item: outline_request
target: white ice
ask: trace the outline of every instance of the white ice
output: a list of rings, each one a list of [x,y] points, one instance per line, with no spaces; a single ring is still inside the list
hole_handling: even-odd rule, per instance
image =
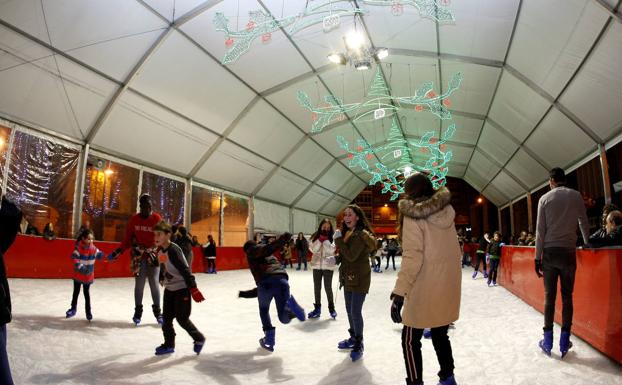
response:
[[[191,338],[176,324],[176,353],[166,357],[154,357],[154,348],[162,343],[163,338],[150,310],[151,301],[147,285],[145,292],[143,324],[135,328],[130,319],[133,312],[133,279],[96,279],[91,291],[94,320],[89,324],[85,319],[81,294],[76,317],[65,320],[65,312],[69,306],[72,289],[71,280],[10,279],[15,320],[8,325],[8,349],[15,384],[205,384],[248,385],[273,383],[334,385],[404,384],[405,373],[400,342],[400,326],[392,323],[389,316],[389,295],[397,275],[393,270],[373,275],[372,286],[364,306],[365,332],[365,352],[362,360],[352,364],[347,353],[336,350],[336,343],[347,336],[347,319],[344,309],[343,292],[336,290],[337,321],[327,319],[326,298],[322,298],[324,312],[320,319],[281,325],[272,307],[277,340],[274,354],[257,347],[262,334],[256,299],[237,299],[237,290],[255,287],[249,270],[241,270],[208,275],[197,274],[197,283],[208,300],[193,306],[191,319],[206,336],[207,342],[200,357],[193,354]],[[544,356],[536,346],[541,335],[542,315],[501,287],[487,288],[482,278],[473,281],[470,269],[463,272],[461,317],[450,334],[454,354],[456,378],[459,384],[556,384],[607,385],[622,384],[622,367],[574,336],[574,349],[561,361],[558,352],[551,358]],[[313,300],[312,271],[289,271],[292,292],[307,311],[311,311]],[[438,367],[431,341],[423,340],[424,379],[427,384],[436,384]]]

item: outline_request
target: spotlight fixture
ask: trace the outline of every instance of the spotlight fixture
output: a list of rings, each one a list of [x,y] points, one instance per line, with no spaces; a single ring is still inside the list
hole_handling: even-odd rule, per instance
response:
[[[109,176],[113,174],[115,172],[111,169],[109,168],[104,171],[105,175]]]
[[[483,203],[483,199],[482,197],[478,197],[477,199],[477,203],[479,204]]]
[[[387,48],[374,48],[366,45],[364,37],[359,33],[355,31],[352,31],[343,38],[346,50],[342,53],[338,52],[332,52],[327,57],[330,62],[337,64],[344,65],[349,62],[356,70],[367,70],[371,68],[373,62],[377,60],[381,60],[387,57],[389,53]]]
[[[333,63],[338,64],[345,65],[347,61],[347,60],[344,54],[340,53],[332,53],[328,55],[328,60]]]

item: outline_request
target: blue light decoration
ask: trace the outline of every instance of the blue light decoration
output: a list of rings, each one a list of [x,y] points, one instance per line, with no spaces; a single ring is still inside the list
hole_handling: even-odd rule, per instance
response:
[[[352,149],[343,136],[338,136],[337,141],[340,147],[345,150],[349,159],[348,166],[352,168],[359,167],[372,176],[368,185],[379,183],[383,185],[382,193],[391,193],[391,200],[397,199],[404,191],[403,185],[406,177],[413,171],[427,172],[435,190],[445,185],[448,171],[448,164],[452,157],[452,151],[446,148],[446,142],[455,134],[455,124],[451,124],[444,132],[439,141],[434,137],[435,131],[426,132],[419,140],[405,140],[398,126],[397,119],[394,115],[387,143],[381,145],[373,146],[363,139],[358,139],[356,147]],[[413,163],[408,155],[411,151],[418,149],[421,153],[428,154],[428,158],[423,165],[417,165]],[[392,161],[398,158],[397,165]],[[374,157],[377,161],[373,161]]]
[[[286,16],[278,19],[262,9],[249,12],[250,19],[244,28],[234,31],[229,28],[229,19],[221,12],[216,13],[213,22],[217,31],[225,32],[225,45],[228,49],[220,63],[227,64],[235,61],[249,50],[253,41],[260,38],[263,43],[271,42],[273,32],[282,29],[291,37],[307,27],[322,23],[324,32],[328,32],[340,26],[342,18],[367,13],[367,11],[358,7],[354,2],[347,0],[327,0],[311,7],[307,6],[303,11],[295,15]],[[449,0],[363,0],[365,4],[376,6],[390,6],[394,15],[402,14],[398,10],[403,10],[404,5],[417,7],[421,16],[441,22],[454,21],[453,15],[446,5]]]
[[[402,106],[412,106],[418,112],[428,111],[444,120],[451,119],[451,114],[448,108],[451,104],[449,96],[460,87],[463,76],[460,72],[454,74],[448,83],[447,89],[442,95],[437,95],[433,90],[433,82],[426,82],[416,89],[415,95],[411,96],[396,97],[391,95],[379,67],[369,88],[368,100],[357,103],[343,104],[340,98],[333,95],[327,95],[324,99],[326,106],[313,106],[308,95],[302,91],[298,91],[297,96],[300,105],[310,111],[313,122],[311,132],[315,133],[320,132],[330,124],[345,120],[347,116],[353,122],[380,119],[393,116]]]

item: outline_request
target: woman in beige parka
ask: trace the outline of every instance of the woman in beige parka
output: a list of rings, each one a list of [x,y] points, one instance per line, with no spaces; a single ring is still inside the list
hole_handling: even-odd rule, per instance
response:
[[[451,346],[447,333],[449,324],[457,320],[459,316],[461,289],[461,255],[454,223],[455,212],[450,203],[451,195],[448,189],[444,187],[435,192],[426,174],[418,173],[409,177],[404,185],[406,198],[399,202],[399,223],[398,234],[401,239],[403,252],[401,268],[392,295],[391,317],[395,323],[403,322],[402,344],[407,373],[406,384],[410,385],[422,383],[422,372],[421,339],[424,328],[431,328],[432,340],[440,366],[439,376],[440,380],[439,385],[456,385],[453,373],[454,364]],[[403,304],[404,312],[400,313]]]

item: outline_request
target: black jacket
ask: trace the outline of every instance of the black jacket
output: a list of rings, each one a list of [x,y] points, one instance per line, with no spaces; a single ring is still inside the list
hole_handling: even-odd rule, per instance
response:
[[[590,238],[590,245],[594,247],[622,246],[622,225],[616,227],[611,233],[607,234],[606,233],[600,237],[594,237],[594,233]]]
[[[11,302],[10,293],[4,261],[4,255],[14,241],[16,236],[19,231],[19,227],[22,219],[22,213],[14,204],[3,197],[2,200],[2,205],[0,209],[0,325],[11,322]]]

